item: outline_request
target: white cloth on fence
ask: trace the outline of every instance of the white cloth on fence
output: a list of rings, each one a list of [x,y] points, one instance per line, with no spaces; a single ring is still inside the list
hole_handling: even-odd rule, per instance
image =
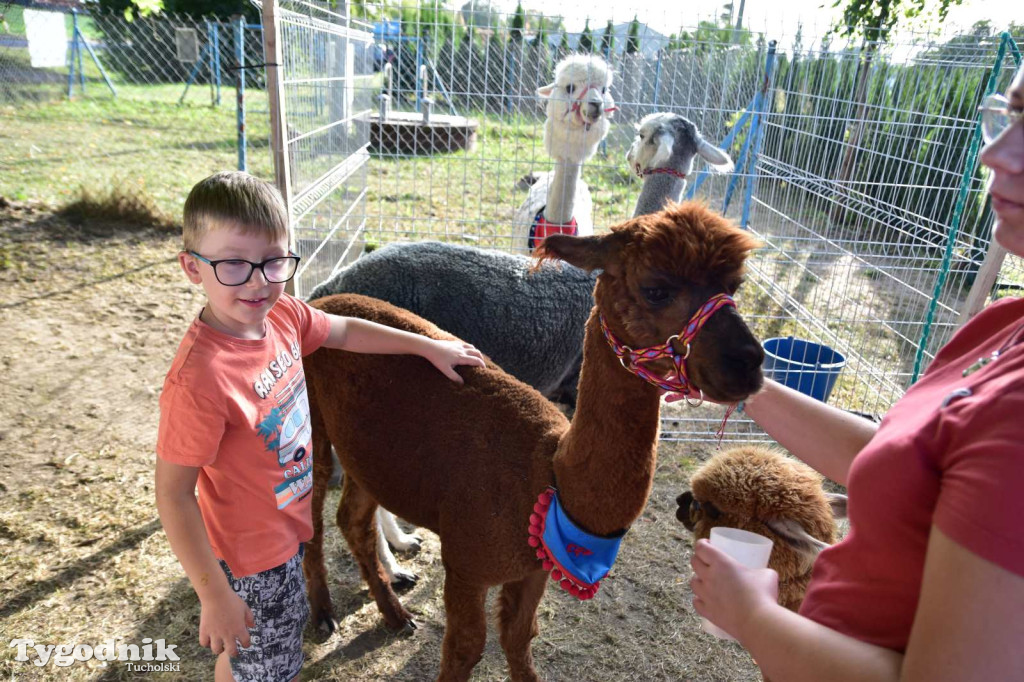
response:
[[[31,67],[62,67],[67,65],[67,55],[68,37],[64,13],[25,9],[23,15],[29,50]]]

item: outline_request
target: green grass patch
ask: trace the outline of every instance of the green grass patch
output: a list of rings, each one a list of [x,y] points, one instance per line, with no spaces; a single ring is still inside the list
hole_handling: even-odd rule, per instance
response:
[[[214,172],[238,167],[237,132],[234,89],[222,88],[222,105],[212,108],[208,86],[191,88],[184,104],[176,104],[184,89],[181,84],[145,86],[117,85],[118,97],[112,97],[101,80],[87,82],[87,97],[0,107],[0,196],[35,199],[59,207],[77,199],[81,188],[100,194],[117,191],[122,195],[142,194],[151,197],[159,211],[178,217],[188,191],[198,180]],[[270,155],[266,148],[269,132],[266,97],[261,90],[246,90],[247,104],[255,113],[247,119],[248,138],[262,147],[249,146],[249,170],[262,177],[273,177]],[[62,85],[48,84],[30,87],[54,90]]]
[[[0,34],[23,37],[26,33],[24,18],[24,8],[7,2],[0,5]],[[103,33],[97,28],[93,19],[86,15],[79,15],[78,22],[79,27],[85,37],[91,41],[103,39]],[[72,37],[73,21],[70,13],[65,13],[65,23],[69,39]]]
[[[16,36],[26,36],[24,20],[24,8],[19,6],[8,3],[4,3],[0,8],[0,33]]]
[[[527,191],[514,188],[518,181],[528,173],[550,171],[555,165],[543,147],[543,119],[527,117],[504,119],[485,114],[460,112],[480,122],[474,150],[427,156],[376,156],[370,161],[367,203],[368,236],[379,242],[442,239],[504,249],[512,248],[509,236],[514,213],[527,196]],[[608,143],[583,165],[582,177],[589,187],[594,207],[594,224],[599,229],[621,222],[631,215],[641,185],[623,165],[625,146],[611,134]]]

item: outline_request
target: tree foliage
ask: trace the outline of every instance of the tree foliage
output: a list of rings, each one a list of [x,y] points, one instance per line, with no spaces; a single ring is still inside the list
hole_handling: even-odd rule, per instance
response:
[[[525,25],[525,14],[521,2],[517,4],[515,12],[510,21],[510,26],[509,39],[511,43],[521,44],[523,40],[523,32]]]
[[[839,24],[833,30],[844,37],[860,34],[870,41],[882,40],[888,32],[898,24],[901,18],[914,19],[933,6],[937,11],[940,20],[944,20],[950,8],[962,4],[963,0],[835,0],[833,7],[843,7],[843,14]]]
[[[585,26],[578,42],[578,51],[585,53],[592,53],[594,48],[594,41],[592,32],[589,26],[589,19],[586,19]]]
[[[562,30],[560,39],[556,56],[556,60],[559,60],[565,57],[570,51],[570,47],[568,39],[568,33],[564,30]]]
[[[640,26],[637,17],[635,15],[629,26],[625,50],[625,54],[637,54],[640,50],[639,30]]]
[[[535,47],[547,47],[547,26],[544,17],[540,17],[537,26],[535,36],[531,44]]]
[[[498,27],[501,22],[501,12],[491,4],[490,0],[470,0],[462,6],[460,10],[464,23],[468,26],[479,28],[492,29]]]
[[[615,32],[614,25],[610,19],[607,23],[601,38],[600,48],[600,52],[606,59],[610,59],[614,49],[614,44]]]
[[[701,20],[695,32],[683,31],[670,37],[668,49],[683,49],[701,52],[713,50],[725,49],[732,45],[749,46],[754,43],[751,31],[742,28],[737,30],[728,25],[723,25],[707,20]]]
[[[246,0],[161,0],[101,0],[95,4],[103,11],[118,13],[130,21],[162,12],[187,15],[196,18],[219,18],[226,19],[241,14],[251,21],[259,21],[260,14],[259,9]]]

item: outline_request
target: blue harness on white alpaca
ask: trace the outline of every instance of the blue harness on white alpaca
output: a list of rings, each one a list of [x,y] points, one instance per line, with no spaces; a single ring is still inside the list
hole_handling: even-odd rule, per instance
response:
[[[585,531],[575,524],[562,507],[555,488],[548,488],[538,499],[530,519],[529,544],[536,549],[537,557],[543,561],[543,566],[566,591],[583,600],[592,598],[615,561],[621,543],[626,531],[607,537],[598,536]]]

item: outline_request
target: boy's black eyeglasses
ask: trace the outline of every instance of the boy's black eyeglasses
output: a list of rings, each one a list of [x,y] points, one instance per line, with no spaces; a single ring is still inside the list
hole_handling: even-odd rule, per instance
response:
[[[273,258],[257,263],[241,259],[225,259],[212,261],[191,250],[187,253],[208,264],[213,268],[215,276],[219,283],[225,286],[239,286],[248,282],[254,270],[259,268],[268,283],[283,283],[292,279],[296,272],[300,257],[296,255]]]

